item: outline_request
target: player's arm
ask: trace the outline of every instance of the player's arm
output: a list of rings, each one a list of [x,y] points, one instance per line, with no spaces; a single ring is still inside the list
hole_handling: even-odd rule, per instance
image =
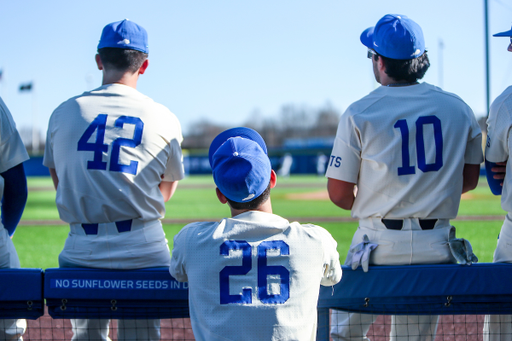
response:
[[[4,179],[4,191],[2,200],[1,215],[1,221],[11,237],[14,233],[23,213],[27,199],[27,184],[23,164],[21,163],[6,171],[0,174]]]
[[[59,181],[57,174],[54,168],[49,168],[49,171],[54,185],[55,189],[57,189]]]
[[[347,210],[351,210],[355,199],[354,190],[356,184],[348,182],[331,178],[328,178],[328,182],[327,187],[329,195],[330,200],[336,205],[341,208]]]
[[[463,188],[462,193],[465,193],[472,190],[476,188],[478,181],[480,173],[480,165],[478,164],[465,164],[463,170]]]
[[[159,185],[159,188],[161,192],[164,199],[164,202],[167,202],[173,195],[177,187],[178,183],[178,181],[174,181],[170,182],[166,181],[162,181]]]

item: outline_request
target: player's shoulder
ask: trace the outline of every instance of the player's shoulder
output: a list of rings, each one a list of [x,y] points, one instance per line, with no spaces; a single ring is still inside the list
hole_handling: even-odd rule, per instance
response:
[[[350,104],[341,117],[346,118],[353,116],[357,116],[362,115],[370,108],[377,104],[381,100],[386,96],[381,92],[382,87],[379,87],[363,97],[356,101]]]
[[[291,225],[296,224],[298,224],[296,226],[303,230],[305,233],[312,237],[316,239],[323,240],[321,241],[328,239],[328,240],[332,240],[333,238],[329,231],[322,227],[311,223],[304,223],[292,222]]]
[[[491,105],[490,110],[490,115],[495,114],[499,112],[505,111],[510,114],[512,114],[512,86],[509,86],[498,96],[495,98]],[[504,110],[501,109],[506,109]]]
[[[8,126],[14,128],[15,126],[14,120],[11,113],[10,112],[6,105],[3,101],[1,97],[0,100],[0,119],[2,123],[2,129],[5,124],[6,128]]]
[[[436,96],[440,98],[446,102],[451,102],[456,105],[458,105],[469,108],[469,107],[466,103],[461,97],[454,93],[446,91],[434,85],[427,83],[422,83],[426,90],[431,92],[434,96]]]
[[[212,231],[219,225],[219,221],[202,221],[198,222],[193,222],[186,225],[176,234],[175,239],[186,238],[190,237],[193,238],[198,235],[207,233],[208,231]]]

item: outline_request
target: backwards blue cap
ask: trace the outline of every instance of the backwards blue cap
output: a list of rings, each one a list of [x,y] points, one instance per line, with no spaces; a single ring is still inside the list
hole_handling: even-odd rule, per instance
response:
[[[222,194],[232,201],[241,203],[245,202],[249,202],[258,197],[264,192],[270,183],[271,169],[271,164],[267,154],[267,148],[263,139],[257,132],[249,128],[239,127],[224,131],[216,137],[210,145],[209,154],[209,159],[212,170],[214,181]]]
[[[124,20],[108,24],[104,27],[98,46],[98,50],[102,48],[115,48],[136,50],[145,53],[149,53],[148,44],[148,36],[145,29],[137,24],[125,18]]]
[[[365,46],[383,56],[388,58],[402,60],[410,60],[421,56],[425,51],[425,46],[423,34],[421,27],[416,22],[403,15],[396,15],[388,14],[379,20],[375,26],[367,29],[361,34],[360,39]]]
[[[512,37],[512,27],[510,30],[503,32],[498,33],[493,35],[495,37]]]

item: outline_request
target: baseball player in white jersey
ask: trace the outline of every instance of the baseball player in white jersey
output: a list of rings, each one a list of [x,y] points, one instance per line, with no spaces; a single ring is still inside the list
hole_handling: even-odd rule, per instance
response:
[[[20,264],[18,256],[13,243],[11,239],[23,212],[27,198],[27,184],[23,164],[29,157],[18,132],[10,112],[0,97],[0,199],[1,210],[0,229],[0,268],[19,268]],[[26,329],[26,321],[23,319],[4,319],[0,321],[0,340],[23,340],[22,336]]]
[[[232,217],[215,222],[199,222],[186,225],[175,237],[170,272],[178,281],[188,281],[190,316],[195,339],[212,341],[233,340],[316,340],[317,304],[320,284],[326,286],[334,285],[341,280],[341,269],[335,240],[326,230],[318,226],[288,221],[272,213],[270,191],[276,184],[276,173],[272,170],[264,141],[256,131],[248,128],[233,128],[218,135],[211,144],[209,154],[218,199],[223,204],[228,203]]]
[[[147,32],[129,19],[109,24],[103,29],[96,57],[97,66],[103,73],[103,86],[68,100],[60,105],[52,114],[48,127],[44,163],[49,168],[57,190],[56,202],[61,219],[70,224],[71,230],[59,259],[60,267],[85,267],[115,269],[134,269],[152,267],[168,267],[170,263],[170,253],[160,220],[165,214],[164,202],[170,199],[177,185],[177,181],[184,177],[181,147],[182,135],[179,121],[169,110],[136,90],[137,78],[145,72],[148,65]],[[159,340],[159,320],[119,320],[119,339]],[[74,320],[73,325],[75,334],[73,340],[106,340],[108,331],[108,320]]]
[[[355,233],[345,264],[357,267],[360,263],[367,272],[367,264],[380,265],[435,264],[457,262],[449,248],[449,242],[468,242],[455,239],[455,229],[448,220],[456,217],[462,193],[475,188],[478,181],[480,164],[483,160],[480,129],[472,111],[459,97],[426,83],[419,83],[429,66],[422,30],[418,24],[404,15],[385,15],[378,23],[361,34],[360,40],[368,49],[368,56],[372,61],[375,78],[382,85],[351,105],[341,117],[327,171],[329,196],[333,203],[344,209],[351,210],[352,216],[359,219],[359,227]],[[392,320],[391,339],[396,340],[434,340],[437,324],[437,316],[395,316]],[[366,332],[376,316],[335,312],[332,317],[331,337],[335,340],[367,340]],[[361,258],[351,255],[360,250],[366,251]],[[476,260],[473,256],[462,261],[472,262]]]
[[[501,195],[501,206],[507,213],[498,238],[497,247],[494,254],[494,262],[512,263],[512,172],[510,169],[511,164],[507,163],[512,145],[512,140],[509,136],[510,129],[512,126],[512,85],[503,91],[492,103],[487,121],[487,140],[485,152],[485,159],[487,179],[492,192],[496,195]],[[484,340],[488,341],[509,340],[512,336],[512,315],[488,315],[485,317],[484,330]],[[494,37],[509,37],[511,41],[508,46],[508,51],[512,53],[512,28],[511,30],[495,34]]]

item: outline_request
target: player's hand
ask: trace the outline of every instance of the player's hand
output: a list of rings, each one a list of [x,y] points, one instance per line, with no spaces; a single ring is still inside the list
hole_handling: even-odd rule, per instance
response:
[[[493,173],[493,178],[498,180],[502,180],[505,178],[506,172],[506,166],[507,162],[497,162],[496,164],[497,166],[491,168],[491,170],[494,174]],[[503,182],[502,181],[500,185],[503,186]]]

